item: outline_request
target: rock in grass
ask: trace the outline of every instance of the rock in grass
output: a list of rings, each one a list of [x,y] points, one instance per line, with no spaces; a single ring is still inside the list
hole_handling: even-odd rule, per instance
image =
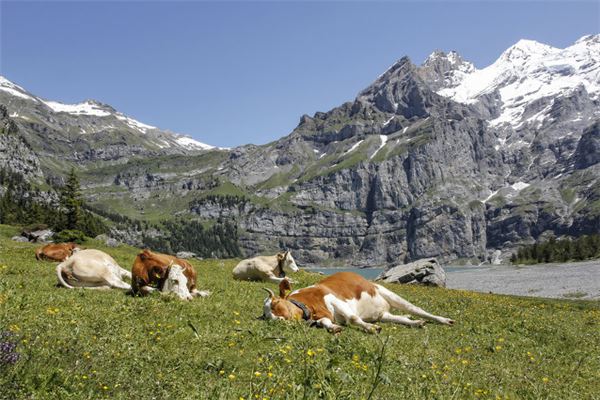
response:
[[[375,280],[390,283],[415,284],[444,287],[446,286],[446,275],[444,270],[435,258],[417,260],[408,264],[400,265],[390,268],[379,275]]]
[[[44,230],[39,230],[33,231],[23,230],[22,235],[32,242],[46,242],[50,241],[54,233],[52,230],[48,229],[42,229]]]
[[[106,246],[111,247],[117,247],[121,244],[120,243],[117,239],[110,237],[105,234],[101,234],[97,236],[94,239],[104,242]]]
[[[29,241],[26,237],[22,236],[14,236],[10,239],[17,242],[27,242]]]
[[[196,254],[192,252],[185,251],[181,251],[176,253],[176,257],[182,259],[187,259],[196,257]]]

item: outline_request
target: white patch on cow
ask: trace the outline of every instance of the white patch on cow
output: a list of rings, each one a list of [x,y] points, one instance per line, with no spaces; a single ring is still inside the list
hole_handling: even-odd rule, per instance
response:
[[[284,271],[289,272],[297,272],[299,269],[294,259],[291,254],[292,253],[288,251],[285,258],[283,267]]]
[[[188,280],[182,271],[184,271],[182,267],[176,264],[175,264],[170,267],[168,276],[164,284],[162,291],[164,293],[173,293],[183,300],[188,300],[193,298],[187,286]]]
[[[266,319],[270,320],[274,320],[278,318],[274,316],[271,311],[271,307],[272,301],[270,297],[267,297],[264,302],[263,311],[263,315]]]
[[[363,291],[359,299],[353,299],[343,300],[338,298],[333,294],[327,294],[324,298],[325,303],[330,312],[334,315],[334,320],[339,322],[350,323],[350,319],[353,315],[358,317],[364,321],[371,322],[379,321],[384,313],[390,311],[390,305],[378,292],[374,297]]]

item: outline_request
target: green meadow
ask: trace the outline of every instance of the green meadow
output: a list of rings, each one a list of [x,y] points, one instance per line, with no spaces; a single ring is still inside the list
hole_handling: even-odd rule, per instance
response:
[[[231,271],[237,260],[192,261],[198,272],[198,288],[212,290],[211,297],[184,302],[169,296],[131,297],[120,291],[69,290],[56,287],[55,263],[35,261],[33,244],[12,242],[9,238],[18,232],[17,228],[0,225],[0,331],[11,331],[21,359],[14,365],[0,365],[0,399],[494,399],[600,399],[600,305],[594,302],[525,298],[411,286],[388,285],[391,289],[428,311],[457,320],[454,328],[429,323],[421,330],[383,323],[380,335],[370,335],[350,326],[337,336],[299,322],[291,323],[258,320],[265,295],[264,286],[277,290],[274,284],[232,281]],[[130,268],[138,249],[129,247],[107,248],[91,240],[85,245],[109,252],[124,268]],[[319,275],[301,272],[294,276],[297,288],[319,281]]]

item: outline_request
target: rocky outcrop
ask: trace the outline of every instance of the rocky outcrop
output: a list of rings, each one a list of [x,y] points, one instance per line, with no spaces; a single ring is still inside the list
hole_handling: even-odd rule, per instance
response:
[[[584,169],[600,162],[600,120],[587,129],[584,132],[578,144],[574,155],[575,163],[575,167],[579,169]]]
[[[391,268],[380,274],[375,280],[390,283],[413,284],[419,284],[429,286],[446,287],[446,275],[444,270],[435,258],[417,260],[409,264],[399,265]]]
[[[16,174],[21,176],[28,180],[35,181],[39,181],[43,176],[38,156],[32,150],[30,146],[23,138],[17,126],[9,115],[6,107],[0,104],[0,168],[6,172]]]

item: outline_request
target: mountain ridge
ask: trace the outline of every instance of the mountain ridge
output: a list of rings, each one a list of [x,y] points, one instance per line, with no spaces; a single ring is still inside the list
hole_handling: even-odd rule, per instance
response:
[[[519,80],[504,79],[504,69],[494,68],[503,79],[490,79],[498,85],[466,102],[457,101],[453,96],[467,80],[481,72],[457,53],[434,52],[419,67],[404,56],[357,94],[356,98],[328,111],[302,116],[296,128],[288,135],[265,145],[247,145],[224,151],[215,149],[192,153],[137,149],[126,141],[117,147],[120,153],[106,158],[95,154],[69,160],[81,168],[86,197],[96,207],[141,219],[196,218],[208,222],[223,219],[235,221],[240,232],[240,244],[247,255],[291,248],[303,264],[385,265],[432,256],[444,259],[485,260],[495,249],[510,251],[522,243],[529,243],[549,235],[578,235],[600,230],[600,168],[597,157],[600,111],[600,104],[594,90],[588,91],[577,71],[595,77],[597,62],[594,57],[599,35],[592,35],[573,44],[585,49],[573,70],[537,68],[525,62],[526,81],[552,77],[571,84],[560,90],[534,95],[524,103],[509,102],[501,91]],[[27,138],[39,138],[41,133],[17,118],[17,123]],[[59,153],[37,151],[49,172]],[[520,107],[514,123],[491,123],[506,112],[511,112]],[[516,49],[533,44],[521,41],[506,51],[518,57]],[[563,53],[549,51],[556,62]],[[564,79],[564,70],[576,79]]]

